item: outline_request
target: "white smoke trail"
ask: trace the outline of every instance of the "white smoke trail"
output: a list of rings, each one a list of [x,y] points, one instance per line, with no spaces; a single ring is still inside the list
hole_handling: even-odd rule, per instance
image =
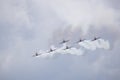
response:
[[[86,41],[80,42],[78,43],[79,47],[80,48],[76,48],[75,46],[69,49],[66,49],[65,51],[65,49],[67,45],[65,42],[65,45],[64,43],[62,47],[58,48],[53,45],[50,47],[53,49],[57,49],[55,51],[47,53],[49,52],[47,51],[39,51],[39,53],[43,53],[39,56],[43,58],[50,57],[52,57],[58,54],[66,54],[79,55],[80,56],[84,54],[84,50],[87,49],[85,50],[91,50],[92,51],[97,49],[98,48],[106,49],[106,50],[110,48],[110,46],[109,41],[103,39],[99,39],[94,41],[88,40],[84,40]],[[82,49],[84,48],[85,48],[86,49]],[[84,47],[82,48],[80,47]]]
[[[80,43],[78,44],[86,49],[91,50],[96,50],[98,48],[109,49],[110,46],[108,41],[106,41],[102,39],[99,39],[94,41],[88,40],[84,40],[86,41]]]
[[[64,46],[56,50],[57,53],[64,54],[69,54],[78,55],[82,55],[83,54],[83,50],[79,48],[80,49],[78,49],[74,47],[69,49],[63,50],[65,49],[67,45],[65,44],[62,45]]]

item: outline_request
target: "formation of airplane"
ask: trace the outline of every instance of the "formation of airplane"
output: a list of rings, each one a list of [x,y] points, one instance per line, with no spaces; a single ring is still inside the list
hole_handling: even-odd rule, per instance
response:
[[[69,42],[71,40],[63,40],[63,41],[58,44],[63,44]],[[46,53],[50,53],[55,51],[57,49],[54,49],[50,48],[50,50]],[[67,50],[73,48],[70,46],[66,46],[65,49],[62,50]],[[95,38],[90,41],[95,41],[101,38],[99,37],[93,37]],[[79,43],[85,41],[85,39],[80,39],[80,40],[75,43]],[[38,54],[37,52],[32,56],[36,57],[42,54]]]

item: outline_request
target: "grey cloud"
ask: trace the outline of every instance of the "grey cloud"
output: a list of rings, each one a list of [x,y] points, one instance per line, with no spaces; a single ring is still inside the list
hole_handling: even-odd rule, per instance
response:
[[[110,5],[110,7],[114,8],[115,9],[120,10],[120,4],[119,6],[120,1],[118,0],[106,0],[106,3]]]

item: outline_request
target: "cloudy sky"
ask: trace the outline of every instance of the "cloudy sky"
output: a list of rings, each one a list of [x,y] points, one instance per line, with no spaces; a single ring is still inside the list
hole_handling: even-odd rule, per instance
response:
[[[69,80],[81,80],[79,79],[86,80],[120,80],[120,57],[119,59],[120,53],[119,54],[120,47],[120,35],[119,37],[120,31],[119,27],[120,25],[120,0],[0,0],[0,80]],[[93,51],[85,50],[85,51],[83,56],[77,56],[68,54],[64,55],[57,55],[51,58],[42,58],[38,57],[36,58],[31,56],[37,51],[50,49],[48,48],[52,45],[60,46],[56,43],[64,39],[71,39],[71,45],[75,41],[79,39],[80,37],[93,40],[94,36],[102,37],[103,39],[108,40],[110,44],[110,48],[107,50],[101,49],[97,49]]]

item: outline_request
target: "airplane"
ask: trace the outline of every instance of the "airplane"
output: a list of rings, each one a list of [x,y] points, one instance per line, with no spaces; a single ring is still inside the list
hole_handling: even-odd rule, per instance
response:
[[[36,57],[42,54],[38,54],[37,51],[34,56],[33,54],[33,57]]]
[[[55,51],[57,49],[53,49],[49,48],[51,49],[47,52],[49,53]]]
[[[98,40],[100,37],[95,37],[92,41]]]
[[[79,39],[81,40],[77,41],[77,43],[82,42],[86,39]]]
[[[66,48],[62,50],[66,50],[71,48],[73,47],[66,46]]]
[[[69,40],[63,40],[63,41],[59,43],[62,44],[69,42]]]

